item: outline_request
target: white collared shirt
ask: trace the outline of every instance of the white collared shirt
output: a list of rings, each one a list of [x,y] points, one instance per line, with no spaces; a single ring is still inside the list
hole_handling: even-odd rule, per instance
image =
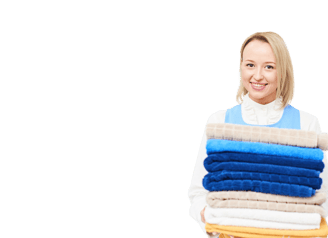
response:
[[[206,233],[205,228],[205,224],[201,221],[201,217],[200,213],[206,205],[206,196],[208,192],[202,185],[202,180],[208,172],[204,169],[203,160],[207,157],[206,150],[206,133],[204,132],[194,170],[190,187],[188,191],[188,195],[191,203],[190,210],[190,214],[199,224],[204,232]],[[276,123],[281,119],[284,109],[278,109],[281,104],[281,99],[277,99],[271,103],[263,105],[256,102],[249,98],[248,94],[244,96],[241,106],[242,116],[244,123],[256,125],[267,125]],[[301,130],[314,131],[318,134],[322,133],[320,127],[317,117],[300,110],[300,118]],[[225,123],[225,118],[226,110],[221,110],[211,115],[206,123]],[[326,188],[328,181],[328,170],[326,167],[323,172],[319,176],[324,180],[320,191],[328,192]],[[328,213],[328,201],[322,205]],[[324,153],[324,162],[326,166],[327,160],[326,153]]]

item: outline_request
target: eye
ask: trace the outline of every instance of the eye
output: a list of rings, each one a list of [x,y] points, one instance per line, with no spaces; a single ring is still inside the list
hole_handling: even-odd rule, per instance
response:
[[[245,65],[248,66],[253,67],[255,65],[250,63]]]
[[[274,67],[270,65],[265,66],[269,68],[267,69],[274,69]]]

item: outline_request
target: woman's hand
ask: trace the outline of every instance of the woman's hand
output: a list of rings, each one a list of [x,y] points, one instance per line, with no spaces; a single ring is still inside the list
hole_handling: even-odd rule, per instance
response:
[[[207,222],[205,221],[205,217],[204,216],[206,205],[203,210],[202,210],[200,214],[201,214],[201,219],[203,223]],[[207,234],[213,236],[213,235],[217,235],[220,233],[215,232],[211,233],[207,232]]]
[[[203,210],[202,210],[200,214],[201,214],[201,219],[203,223],[207,222],[205,220],[204,214],[206,206],[205,206]]]

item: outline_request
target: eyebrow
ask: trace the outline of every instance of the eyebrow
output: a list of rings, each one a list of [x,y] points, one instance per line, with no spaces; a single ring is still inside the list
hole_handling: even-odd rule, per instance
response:
[[[269,62],[263,62],[266,63],[271,63],[275,64],[275,62],[267,61]],[[255,62],[255,61],[247,59],[247,60],[244,61],[248,61]]]

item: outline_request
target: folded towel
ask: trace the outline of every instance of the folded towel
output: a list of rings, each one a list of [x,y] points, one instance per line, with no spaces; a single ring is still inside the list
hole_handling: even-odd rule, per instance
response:
[[[292,212],[278,211],[258,209],[238,208],[212,208],[211,206],[207,206],[205,210],[204,216],[206,221],[212,224],[220,224],[213,220],[216,218],[236,218],[257,220],[270,222],[291,223],[300,225],[304,224],[305,225],[314,225],[319,227],[321,220],[321,215],[317,213],[306,213]]]
[[[328,234],[328,229],[325,218],[322,218],[319,229],[311,230],[287,230],[271,229],[257,228],[247,227],[229,226],[225,226],[206,223],[205,226],[206,231],[210,233],[213,232],[227,234],[239,237],[248,238],[280,238],[284,237],[295,238],[301,238],[326,237]]]
[[[266,155],[249,153],[233,152],[219,152],[208,155],[208,159],[212,162],[243,162],[254,163],[267,164],[280,165],[294,167],[311,169],[316,170],[322,172],[324,167],[323,161],[317,160],[312,160],[300,159],[296,157],[279,156],[271,155]]]
[[[258,142],[278,144],[295,146],[302,147],[318,147],[323,150],[328,150],[328,134],[324,133],[317,135],[315,131],[310,131],[290,129],[285,129],[270,127],[266,127],[243,125],[232,124],[226,123],[209,123],[206,127],[206,131],[207,139],[220,139],[240,141]]]
[[[264,238],[262,237],[267,238],[327,238],[327,236],[320,236],[314,237],[304,236],[306,237],[302,236],[303,237],[299,236],[295,237],[296,236],[290,236],[286,237],[279,235],[278,236],[272,235],[266,235],[264,236],[260,235],[256,235],[252,237],[257,238]],[[208,236],[212,238],[214,237],[217,238],[231,238],[231,236],[226,234],[220,233],[218,237],[216,236]]]
[[[280,183],[262,181],[254,180],[226,180],[218,182],[212,182],[209,187],[205,184],[204,188],[210,191],[231,191],[229,190],[238,191],[251,191],[281,195],[290,196],[306,197],[310,197],[315,194],[315,190],[309,187],[300,185],[296,185]]]
[[[322,150],[317,148],[306,148],[290,146],[272,144],[268,144],[257,142],[248,142],[234,141],[214,139],[208,139],[206,147],[207,153],[208,155],[213,153],[220,152],[238,152],[260,154],[264,154],[281,156],[294,157],[304,159],[319,160],[323,160],[324,155]]]
[[[241,171],[254,172],[270,173],[277,174],[295,176],[299,176],[315,178],[319,178],[320,172],[315,170],[300,168],[284,166],[277,165],[263,164],[250,163],[240,162],[213,162],[207,157],[204,161],[204,165],[205,169],[209,172],[216,172],[224,170],[230,171],[243,172]]]
[[[290,223],[274,222],[248,219],[236,218],[222,217],[218,217],[216,218],[206,219],[206,222],[212,224],[228,226],[232,226],[251,227],[261,228],[272,229],[283,229],[298,230],[302,230],[319,229],[320,225],[320,223],[317,225],[296,224]]]
[[[217,202],[233,199],[234,200],[240,200],[261,201],[265,201],[281,203],[303,204],[316,205],[320,205],[327,201],[327,197],[326,193],[322,192],[316,192],[315,195],[306,198],[302,197],[296,197],[277,195],[272,194],[268,194],[257,192],[247,191],[249,192],[241,191],[222,191],[218,192],[210,192],[207,194],[206,201],[210,207],[217,207]]]
[[[203,187],[211,187],[211,184],[214,183],[226,180],[253,180],[273,182],[291,184],[298,185],[302,185],[310,187],[314,189],[321,189],[322,179],[320,178],[312,178],[293,176],[274,174],[265,173],[249,172],[244,172],[226,171],[225,170],[221,171],[212,173],[208,173],[203,179]]]
[[[326,212],[324,208],[319,205],[315,205],[293,204],[284,203],[270,202],[258,201],[238,200],[226,200],[217,202],[216,203],[214,208],[239,208],[260,209],[264,210],[281,211],[291,212],[308,213],[317,213],[321,215],[322,217],[326,217]]]
[[[262,235],[257,235],[252,237],[257,238],[264,238],[262,237],[267,238],[284,238],[284,236],[278,235],[279,236],[270,235],[260,236]],[[230,238],[232,237],[226,234],[220,233],[218,237],[216,236],[213,237],[217,238],[215,237],[220,238]],[[314,238],[326,238],[328,237],[326,236],[322,236],[324,237],[320,236],[320,237],[318,236]],[[314,237],[302,237],[298,236],[297,238],[312,238]],[[297,237],[288,236],[288,238],[295,238]],[[212,237],[214,236],[209,236]]]

